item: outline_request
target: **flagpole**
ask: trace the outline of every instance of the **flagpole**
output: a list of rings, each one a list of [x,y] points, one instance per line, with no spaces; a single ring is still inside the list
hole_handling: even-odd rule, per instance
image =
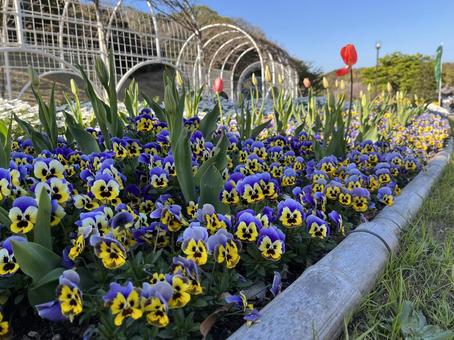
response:
[[[442,62],[440,62],[440,77],[438,87],[438,100],[439,106],[442,106],[441,92],[442,82]]]
[[[442,56],[443,42],[441,42],[440,45],[441,49],[440,60],[439,59],[440,67],[439,81],[438,86],[438,100],[439,106],[442,106],[441,92],[442,82]]]

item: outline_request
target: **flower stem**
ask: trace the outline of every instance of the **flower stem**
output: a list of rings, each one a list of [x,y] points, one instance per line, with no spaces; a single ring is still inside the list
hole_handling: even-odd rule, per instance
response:
[[[350,127],[352,114],[351,112],[352,108],[353,92],[353,70],[354,69],[350,68],[350,97],[349,102],[348,117],[347,124],[345,132],[346,133],[345,137],[346,139],[348,135],[348,131]]]
[[[222,107],[219,93],[216,93],[218,104],[220,115],[220,124],[223,125],[224,123]]]

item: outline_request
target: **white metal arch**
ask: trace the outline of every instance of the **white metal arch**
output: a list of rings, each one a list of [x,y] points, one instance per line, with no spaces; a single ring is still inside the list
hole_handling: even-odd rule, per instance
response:
[[[252,36],[247,32],[241,28],[235,25],[224,23],[219,23],[217,24],[212,24],[204,26],[198,31],[202,32],[216,28],[222,28],[235,30],[242,34],[251,42],[252,48],[256,50],[260,62],[261,68],[261,73],[262,79],[264,76],[265,68],[264,59],[262,55],[261,50],[258,44]],[[185,42],[180,50],[176,63],[177,66],[179,66],[184,52],[187,47],[194,38],[200,39],[195,33],[192,33]],[[238,59],[234,66],[236,66],[232,70],[232,74],[233,74],[238,62],[245,54],[244,51]],[[265,92],[265,85],[263,81],[262,86],[262,92]],[[233,89],[231,89],[232,93],[233,95]],[[231,74],[231,80],[232,76]]]
[[[207,76],[207,81],[208,83],[211,79],[211,73],[213,66],[214,63],[217,57],[217,56],[224,48],[232,43],[236,42],[238,40],[242,40],[245,38],[242,36],[238,36],[228,40],[218,47],[218,48],[213,55],[211,59],[208,67]]]
[[[132,74],[141,68],[148,65],[165,65],[170,67],[180,72],[181,75],[187,82],[186,75],[181,69],[176,67],[174,64],[164,61],[160,59],[156,58],[155,60],[149,60],[141,62],[142,63],[137,64],[124,74],[118,82],[116,87],[116,91],[118,94],[124,84],[127,80],[127,79],[131,77]]]
[[[249,42],[245,42],[241,44],[240,44],[233,48],[225,58],[221,68],[220,76],[222,79],[224,71],[224,70],[227,63],[231,56],[235,53],[240,49],[244,47],[244,46],[249,44]]]
[[[231,71],[230,80],[231,84],[233,84],[234,84],[234,76],[235,70],[240,60],[248,53],[254,50],[254,47],[250,47],[244,51],[243,52],[237,59],[234,64]],[[232,85],[231,90],[231,98],[234,98],[234,86]],[[264,88],[265,90],[264,83],[264,82],[262,82],[262,93],[264,93]],[[263,67],[262,69],[262,74],[261,76],[263,80]]]
[[[79,72],[76,73],[68,70],[56,70],[54,71],[50,71],[39,74],[38,77],[40,79],[53,75],[62,74],[66,75],[70,75],[78,78],[81,80],[83,80]],[[31,80],[29,80],[22,88],[19,93],[17,97],[19,100],[23,95],[31,86]]]

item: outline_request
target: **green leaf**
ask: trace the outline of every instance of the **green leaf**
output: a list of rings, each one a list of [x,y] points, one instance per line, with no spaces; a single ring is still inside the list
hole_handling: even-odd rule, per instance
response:
[[[0,120],[0,140],[3,142],[5,142],[7,134],[8,134],[8,128],[6,123],[2,120]]]
[[[50,250],[39,244],[32,242],[19,242],[13,240],[12,243],[15,257],[21,269],[24,273],[32,278],[34,282],[38,282],[42,278],[48,273],[54,269],[60,266],[61,260],[60,256],[59,256]]]
[[[56,289],[59,282],[59,278],[66,269],[59,267],[52,270],[45,275],[38,281],[34,283],[29,287],[28,292],[28,296],[30,304],[34,306],[43,303],[51,301],[55,299]]]
[[[194,177],[195,182],[197,186],[200,186],[200,182],[203,174],[211,165],[215,165],[218,170],[221,171],[226,167],[227,161],[227,155],[226,151],[230,143],[227,137],[223,134],[221,138],[218,142],[214,149],[212,157],[204,162],[199,168],[196,173]]]
[[[213,109],[204,116],[204,117],[200,122],[200,127],[199,129],[203,134],[205,138],[210,139],[213,132],[215,131],[217,124],[218,119],[220,115],[219,105],[217,104],[216,104]]]
[[[0,138],[0,167],[3,168],[8,168],[9,164],[9,160],[7,154],[6,155],[5,148],[6,146],[2,140]]]
[[[7,228],[9,228],[11,222],[8,215],[8,211],[7,211],[2,207],[0,205],[0,223],[6,227]]]
[[[252,130],[250,138],[254,139],[258,137],[258,136],[263,130],[269,126],[270,120],[267,121],[259,125]]]
[[[194,201],[196,197],[195,192],[195,188],[193,175],[192,170],[192,154],[189,141],[189,134],[188,129],[184,128],[177,142],[173,151],[176,172],[178,181],[182,192],[186,202]]]
[[[51,216],[51,200],[47,192],[44,188],[40,193],[36,223],[33,230],[34,234],[34,242],[43,246],[52,251],[52,242],[50,226]]]
[[[110,148],[111,144],[111,140],[109,134],[108,126],[107,115],[105,108],[105,103],[100,99],[98,97],[93,87],[92,83],[81,65],[77,65],[77,69],[78,68],[84,81],[85,92],[86,92],[88,96],[93,107],[93,111],[104,139],[106,146]]]
[[[34,146],[35,151],[39,152],[45,149],[50,150],[52,150],[52,147],[47,136],[34,130],[34,129],[31,125],[24,121],[18,118],[16,114],[14,114],[14,118],[17,123],[27,136],[28,137],[32,140],[33,148]]]
[[[304,128],[306,123],[305,122],[301,123],[297,128],[295,128],[294,132],[294,136],[297,137]]]
[[[162,109],[160,105],[152,99],[143,93],[141,93],[141,95],[144,99],[149,107],[153,110],[157,118],[162,122],[166,122],[166,119],[164,109]]]
[[[91,134],[78,124],[77,124],[75,120],[72,116],[65,112],[64,111],[64,115],[66,120],[66,124],[72,136],[77,142],[80,149],[84,154],[88,154],[101,152],[100,148],[97,141]]]
[[[222,190],[224,185],[224,180],[221,174],[217,168],[212,164],[202,175],[203,181],[200,182],[200,194],[199,205],[202,206],[206,203],[212,204],[218,212],[225,213],[227,209],[225,205],[221,202],[219,198],[219,194]]]

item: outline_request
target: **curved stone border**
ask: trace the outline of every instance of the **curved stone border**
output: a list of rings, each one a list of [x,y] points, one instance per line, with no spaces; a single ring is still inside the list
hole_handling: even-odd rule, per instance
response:
[[[374,286],[376,281],[388,262],[390,255],[398,252],[400,232],[406,229],[429,193],[432,186],[441,175],[450,158],[453,148],[452,138],[446,147],[429,161],[426,169],[422,171],[405,187],[393,206],[384,208],[372,221],[360,225],[343,240],[340,244],[314,265],[306,269],[302,275],[267,305],[263,308],[261,322],[249,327],[244,325],[232,335],[229,339],[333,339],[341,332],[344,317],[355,308]]]

